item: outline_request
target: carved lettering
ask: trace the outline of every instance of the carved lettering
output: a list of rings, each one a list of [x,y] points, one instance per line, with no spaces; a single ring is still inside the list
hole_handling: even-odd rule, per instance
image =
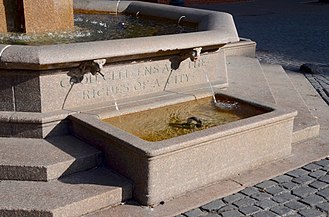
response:
[[[130,93],[146,92],[159,91],[163,90],[164,86],[169,88],[178,86],[185,83],[198,83],[204,69],[199,69],[206,66],[207,66],[207,58],[201,58],[195,62],[187,61],[182,62],[179,68],[173,71],[169,62],[157,65],[155,63],[135,64],[129,65],[123,68],[124,67],[105,68],[103,72],[104,76],[87,74],[85,76],[78,88],[73,89],[80,94],[83,100],[91,100],[99,98],[111,98],[117,94],[119,97],[128,95]],[[59,86],[68,90],[71,86],[70,77],[67,77],[59,81]],[[166,85],[167,79],[168,83]]]

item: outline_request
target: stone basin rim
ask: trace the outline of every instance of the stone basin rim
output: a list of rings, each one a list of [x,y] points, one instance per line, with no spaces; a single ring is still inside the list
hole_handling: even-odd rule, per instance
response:
[[[231,95],[221,94],[222,95],[232,97],[259,107],[270,110],[269,112],[262,114],[239,120],[199,131],[165,140],[154,142],[149,142],[104,122],[102,122],[98,116],[94,114],[79,113],[70,115],[68,118],[78,124],[82,125],[90,130],[109,137],[113,140],[118,141],[122,145],[134,152],[140,153],[148,158],[152,158],[161,156],[188,148],[194,146],[204,145],[211,141],[231,136],[237,133],[242,133],[263,126],[267,124],[271,124],[293,118],[297,115],[297,111],[285,108],[278,107],[275,105],[268,103],[266,104],[257,102]]]
[[[185,16],[184,21],[186,21],[198,24],[198,32],[138,38],[101,41],[54,45],[31,46],[29,45],[10,45],[9,47],[5,44],[0,44],[0,50],[2,54],[0,58],[0,68],[7,69],[26,69],[39,70],[44,68],[49,65],[60,65],[56,68],[64,68],[68,66],[59,66],[65,63],[74,63],[96,59],[120,57],[147,54],[160,52],[175,51],[183,49],[192,49],[198,47],[204,47],[216,45],[220,47],[228,43],[240,41],[236,30],[232,15],[222,12],[209,11],[205,10],[162,5],[144,2],[126,1],[121,1],[119,7],[119,12],[128,13],[134,13],[138,11],[148,16],[161,16],[162,18],[178,20],[180,16]],[[116,6],[117,2],[100,0],[94,1],[84,0],[74,1],[74,9],[95,10],[114,10]]]

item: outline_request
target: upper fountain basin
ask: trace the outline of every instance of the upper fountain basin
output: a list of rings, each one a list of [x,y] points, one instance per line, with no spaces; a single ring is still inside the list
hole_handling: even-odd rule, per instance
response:
[[[232,16],[227,13],[164,5],[142,2],[126,1],[116,2],[118,1],[90,0],[76,0],[74,3],[74,10],[113,12],[117,12],[127,14],[138,14],[141,16],[158,17],[164,19],[177,20],[181,19],[182,22],[193,23],[197,25],[197,32],[137,38],[122,39],[102,41],[67,44],[34,46],[26,45],[10,45],[0,44],[0,68],[43,70],[44,69],[68,67],[69,63],[77,64],[83,61],[105,58],[109,62],[135,59],[142,58],[150,54],[165,55],[187,49],[192,49],[198,47],[206,48],[215,46],[219,47],[231,42],[237,42],[239,39]]]

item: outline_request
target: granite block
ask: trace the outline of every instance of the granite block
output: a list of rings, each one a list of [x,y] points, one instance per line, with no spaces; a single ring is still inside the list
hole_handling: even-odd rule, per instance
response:
[[[308,164],[302,167],[302,168],[311,172],[313,172],[317,170],[323,168],[319,165],[314,163],[309,163],[311,164]]]
[[[272,198],[272,200],[278,203],[282,203],[281,204],[288,202],[289,201],[300,199],[298,197],[293,195],[289,192],[285,192],[287,193],[284,193],[277,195]]]
[[[316,189],[306,186],[300,186],[300,187],[293,190],[292,189],[292,194],[293,194],[300,197],[306,197],[308,195],[316,193],[317,191]]]
[[[260,190],[258,188],[254,187],[248,187],[246,188],[240,192],[248,196],[255,195],[253,194],[260,193]]]
[[[314,206],[327,200],[325,199],[324,198],[314,194],[312,194],[306,197],[299,201],[301,201],[301,202],[306,204],[310,206]]]
[[[186,217],[198,217],[204,215],[204,212],[198,208],[191,210],[185,213],[184,213]]]
[[[223,198],[223,202],[224,201],[227,203],[232,203],[241,199],[245,198],[245,195],[244,195],[240,193],[235,193],[237,194],[233,194]]]
[[[304,209],[306,210],[302,210],[297,213],[301,214],[304,217],[323,217],[327,216],[326,213],[320,211],[316,209]]]
[[[37,32],[41,33],[46,32],[53,32],[62,31],[73,30],[74,26],[73,19],[73,0],[24,0],[24,5],[25,27],[25,32],[29,33],[33,33]]]
[[[256,203],[256,200],[252,199],[248,197],[246,198],[244,198],[240,200],[234,202],[233,205],[237,206],[239,208],[247,207],[252,206]]]
[[[287,207],[294,210],[300,210],[308,208],[308,206],[304,204],[297,201],[292,201],[288,202],[284,205]]]
[[[295,211],[287,207],[280,205],[279,206],[272,208],[271,211],[281,216],[285,216],[286,215],[291,214],[295,213],[293,212]]]
[[[280,216],[275,213],[270,211],[263,211],[258,213],[257,213],[253,216],[256,217],[278,217]]]
[[[40,86],[39,77],[36,73],[31,75],[17,75],[15,80],[14,89],[14,96],[16,111],[23,112],[41,112],[41,103]]]
[[[222,199],[217,199],[219,200],[216,200],[204,205],[201,207],[202,209],[208,211],[206,212],[211,212],[216,211],[225,206],[226,205],[223,201]]]
[[[12,135],[13,137],[28,138],[41,138],[43,137],[42,132],[42,125],[40,124],[19,123],[18,123],[14,124],[12,124]]]
[[[271,180],[267,180],[265,181],[264,181],[256,185],[256,187],[260,188],[261,189],[265,190],[269,188],[277,186],[277,183]]]
[[[327,212],[325,213],[329,213],[329,202],[323,202],[325,203],[321,203],[316,206],[316,207],[322,211]]]
[[[279,205],[279,204],[270,199],[266,199],[259,201],[254,204],[257,205],[257,206],[263,208],[261,209],[267,210],[274,207]]]
[[[0,81],[0,111],[14,111],[15,109],[15,105],[13,91],[12,85],[14,77],[15,76],[10,76],[2,75]],[[1,73],[1,69],[0,71]]]
[[[12,124],[8,123],[1,123],[0,126],[0,136],[3,137],[7,137],[12,136]]]
[[[323,189],[316,193],[319,195],[327,199],[329,199],[329,187],[327,187]]]
[[[329,186],[327,183],[319,181],[315,181],[311,183],[310,182],[309,186],[314,188],[319,189],[317,190],[323,189]]]
[[[236,210],[231,210],[233,211],[228,211],[220,213],[222,217],[242,217],[243,215],[243,214]]]
[[[249,216],[252,215],[253,215],[263,210],[261,210],[261,209],[255,206],[247,206],[249,207],[245,207],[238,210],[245,215]]]

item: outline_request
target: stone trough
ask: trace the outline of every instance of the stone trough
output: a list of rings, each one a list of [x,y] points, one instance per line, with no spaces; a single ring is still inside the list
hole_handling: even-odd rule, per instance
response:
[[[99,109],[88,114],[82,113],[70,116],[72,123],[72,131],[74,135],[93,145],[104,152],[107,165],[134,182],[134,198],[145,205],[153,205],[190,191],[194,190],[220,180],[282,157],[290,155],[291,149],[291,141],[293,126],[293,120],[297,112],[279,109],[273,106],[255,105],[256,107],[260,107],[268,111],[267,113],[244,119],[166,140],[155,142],[148,142],[102,121],[102,118],[118,114],[115,112],[109,113],[109,109]],[[157,106],[184,100],[195,100],[195,98],[204,97],[205,92],[201,95],[200,91],[194,90],[189,97],[180,95],[180,98],[176,95],[158,97],[156,106],[153,99],[141,100],[122,107],[123,112],[130,112],[135,103],[134,111],[147,109]],[[136,106],[136,104],[143,104],[143,106]]]
[[[0,45],[1,100],[0,105],[0,137],[28,137],[41,138],[71,134],[102,150],[105,157],[106,165],[134,182],[134,198],[145,205],[155,205],[161,202],[270,161],[290,155],[293,120],[296,112],[244,100],[250,104],[266,109],[267,113],[193,133],[158,142],[148,142],[105,123],[100,119],[196,99],[212,95],[212,88],[216,93],[228,85],[226,65],[226,55],[235,54],[254,55],[255,42],[240,40],[237,33],[232,16],[225,13],[139,2],[122,2],[77,0],[74,5],[75,9],[133,14],[137,13],[141,16],[156,17],[197,24],[197,32],[173,35],[56,45],[31,46],[21,45]]]

